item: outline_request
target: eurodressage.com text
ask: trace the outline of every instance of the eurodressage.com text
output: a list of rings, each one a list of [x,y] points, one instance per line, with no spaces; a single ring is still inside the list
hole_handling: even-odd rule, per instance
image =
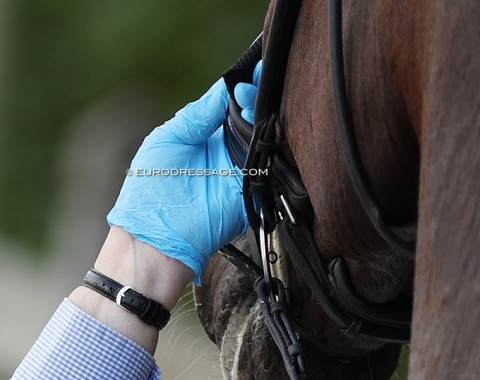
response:
[[[180,168],[181,169],[173,168],[151,168],[149,169],[127,169],[126,174],[127,176],[148,177],[162,176],[166,177],[169,176],[173,177],[178,176],[189,176],[193,177],[214,176],[220,176],[224,177],[229,176],[243,176],[250,175],[248,176],[268,175],[268,169],[259,169],[255,168],[247,169],[220,169]]]

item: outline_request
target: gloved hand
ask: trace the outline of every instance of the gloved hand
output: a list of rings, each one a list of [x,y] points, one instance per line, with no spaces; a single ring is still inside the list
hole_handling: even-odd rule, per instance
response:
[[[158,249],[163,253],[180,261],[192,268],[195,274],[193,283],[201,284],[200,276],[210,256],[235,237],[245,233],[248,223],[242,197],[242,176],[230,158],[224,142],[223,128],[218,128],[224,123],[228,101],[228,94],[224,82],[221,78],[197,101],[189,104],[163,125],[154,129],[152,133],[146,137],[133,160],[115,205],[107,216],[108,224],[120,226],[140,240]],[[255,90],[238,89],[238,96],[253,109]]]
[[[253,84],[243,83],[239,83],[235,86],[234,91],[235,98],[239,106],[243,109],[241,113],[242,117],[251,124],[254,125],[254,109],[255,101],[258,89],[259,81],[261,76],[262,64],[261,59],[257,64],[254,70],[253,79]]]

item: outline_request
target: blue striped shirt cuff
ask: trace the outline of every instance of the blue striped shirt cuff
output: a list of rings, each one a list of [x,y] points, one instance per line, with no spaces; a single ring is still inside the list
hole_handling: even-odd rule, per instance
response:
[[[160,371],[152,355],[140,346],[119,333],[98,321],[78,308],[65,298],[42,332],[40,336],[12,377],[13,380],[25,379],[46,380],[60,379],[79,380],[160,380]]]

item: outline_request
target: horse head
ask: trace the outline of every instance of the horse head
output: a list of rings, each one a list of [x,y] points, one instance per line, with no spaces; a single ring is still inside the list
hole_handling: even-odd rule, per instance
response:
[[[437,87],[430,81],[441,76],[431,54],[440,38],[429,15],[428,2],[348,2],[343,7],[344,70],[350,111],[355,128],[357,148],[366,179],[382,211],[385,222],[396,235],[407,241],[414,241],[418,230],[417,261],[423,269],[422,275],[417,273],[416,286],[424,300],[434,298],[429,290],[424,291],[432,249],[432,231],[441,231],[444,225],[439,216],[432,218],[434,205],[445,207],[444,187],[437,185],[435,202],[425,192],[434,175],[431,156],[438,130],[431,122],[446,123],[441,102],[426,90]],[[276,124],[276,146],[291,165],[297,168],[309,196],[314,213],[310,225],[321,261],[331,262],[341,257],[343,270],[358,297],[371,305],[395,306],[411,304],[413,298],[414,262],[398,253],[380,234],[365,209],[352,181],[337,127],[331,77],[328,36],[327,2],[304,0],[300,8],[288,60],[279,115]],[[288,379],[276,346],[264,322],[260,305],[253,288],[253,281],[220,256],[213,258],[204,275],[205,286],[197,290],[198,312],[208,334],[221,350],[221,360],[226,378]],[[286,271],[283,275],[289,291],[291,317],[305,347],[306,367],[305,379],[389,379],[397,364],[401,344],[365,334],[346,333],[322,307],[306,276],[291,253],[283,258]],[[450,137],[461,140],[468,135],[479,144],[480,96],[465,79],[460,78],[465,93],[475,99],[473,109],[464,116],[472,123],[468,127],[463,121]],[[472,142],[467,150],[472,154],[470,162],[463,161],[451,167],[457,171],[462,164],[475,179],[466,182],[470,190],[478,187],[479,153]],[[445,16],[446,28],[458,28],[460,19],[467,16],[468,11],[458,12],[457,18],[446,17],[445,4],[438,7],[437,17]],[[470,216],[471,225],[479,226],[477,195],[469,210],[464,204],[461,209]],[[239,239],[237,245],[255,257],[256,240],[248,236]],[[273,1],[266,18],[263,40],[268,41],[275,5]],[[475,78],[480,79],[478,55],[465,58]],[[444,59],[450,64],[452,54],[439,48],[437,59]],[[465,257],[472,252],[475,241],[467,238]],[[426,322],[414,317],[415,325],[425,327]],[[415,316],[422,315],[422,305],[416,305]],[[451,204],[459,204],[450,193]],[[437,243],[438,252],[446,252]],[[474,34],[479,39],[478,26]],[[451,236],[448,225],[444,230]]]

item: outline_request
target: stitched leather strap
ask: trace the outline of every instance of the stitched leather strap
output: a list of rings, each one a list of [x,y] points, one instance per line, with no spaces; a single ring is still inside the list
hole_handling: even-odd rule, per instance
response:
[[[147,324],[155,327],[160,330],[166,326],[170,318],[170,312],[165,309],[162,304],[142,295],[142,294],[129,287],[121,284],[92,268],[87,273],[83,281],[83,285],[95,291],[109,299],[115,302],[121,307],[130,312],[137,315],[139,319]]]

